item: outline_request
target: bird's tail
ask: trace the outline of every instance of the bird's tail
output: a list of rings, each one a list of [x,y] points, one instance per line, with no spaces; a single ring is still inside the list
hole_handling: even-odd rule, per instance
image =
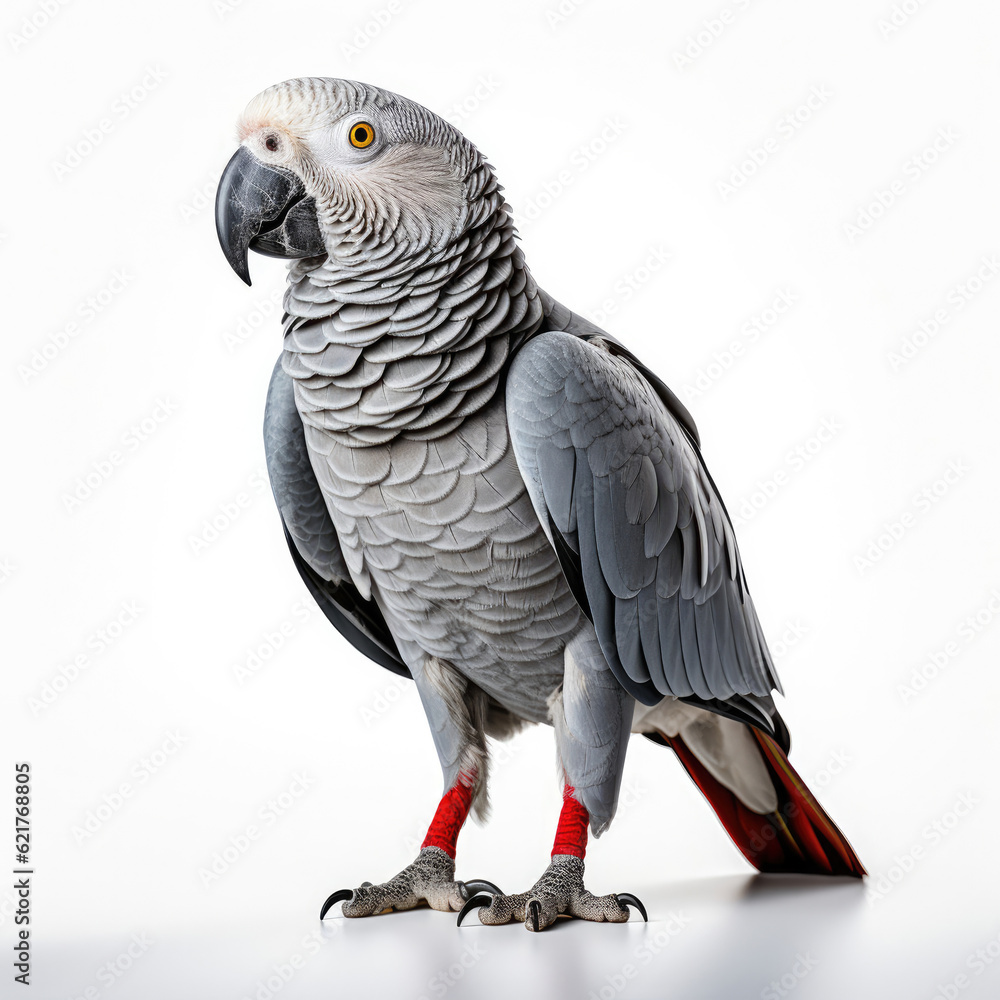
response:
[[[774,738],[748,725],[777,796],[777,809],[768,813],[756,812],[747,807],[736,794],[716,779],[690,748],[681,734],[671,737],[658,730],[651,738],[672,748],[691,777],[708,800],[735,844],[751,864],[761,871],[855,876],[859,878],[867,874],[852,847],[789,762],[785,753]]]

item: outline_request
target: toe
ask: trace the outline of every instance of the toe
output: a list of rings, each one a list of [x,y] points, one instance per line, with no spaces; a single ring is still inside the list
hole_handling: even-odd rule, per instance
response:
[[[593,921],[624,922],[628,921],[630,914],[627,906],[623,905],[614,894],[603,896],[594,896],[588,890],[576,896],[572,901],[569,909],[573,916]]]
[[[343,904],[344,917],[361,917],[381,913],[390,909],[405,910],[414,908],[419,901],[416,895],[407,890],[386,885],[362,886],[355,890],[352,899]]]
[[[488,925],[498,925],[508,923],[511,919],[524,920],[524,911],[525,895],[512,896],[498,895],[493,897],[490,905],[480,910],[479,914],[481,923]]]
[[[422,894],[428,905],[435,910],[457,912],[463,908],[465,901],[460,883],[453,882],[437,885],[429,885],[422,887]]]
[[[464,905],[459,918],[459,924],[468,912],[478,908],[478,916],[481,924],[493,926],[507,923],[512,920],[523,921],[525,917],[525,904],[527,900],[527,894],[508,896],[501,894],[490,896],[484,892],[473,897]]]
[[[371,892],[369,887],[359,887],[352,893],[352,898],[344,902],[342,912],[345,917],[357,917],[368,916],[375,912],[375,895]]]
[[[557,900],[551,896],[532,895],[528,898],[525,910],[524,922],[526,929],[537,932],[546,928],[554,923],[561,910]]]

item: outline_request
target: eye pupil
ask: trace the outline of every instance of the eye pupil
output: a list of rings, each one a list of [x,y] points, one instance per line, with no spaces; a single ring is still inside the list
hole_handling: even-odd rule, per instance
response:
[[[276,137],[272,135],[267,137],[265,141],[265,145],[268,150],[273,152],[277,150],[279,145],[278,141]]]
[[[355,136],[358,142],[363,143],[367,138],[368,133],[366,129],[360,126],[356,131]]]

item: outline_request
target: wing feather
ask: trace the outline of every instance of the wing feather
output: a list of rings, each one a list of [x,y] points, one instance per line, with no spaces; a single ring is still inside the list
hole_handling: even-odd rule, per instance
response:
[[[550,329],[529,341],[517,351],[507,379],[507,413],[517,460],[533,503],[585,612],[591,617],[604,655],[624,688],[648,705],[669,695],[690,700],[716,711],[760,725],[773,709],[769,693],[779,686],[745,582],[732,525],[703,461],[692,419],[665,386],[620,346],[595,329],[555,311],[564,321],[565,332]]]

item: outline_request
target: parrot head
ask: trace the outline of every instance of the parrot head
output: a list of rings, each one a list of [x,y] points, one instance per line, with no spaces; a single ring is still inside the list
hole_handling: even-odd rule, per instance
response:
[[[233,270],[249,285],[248,250],[289,259],[327,255],[338,267],[349,268],[354,260],[382,256],[389,262],[410,254],[430,259],[434,250],[451,243],[498,203],[500,189],[480,153],[452,126],[415,102],[378,88],[338,78],[305,78],[282,82],[258,94],[247,107],[237,125],[240,146],[222,175],[216,198],[216,225],[222,248]]]

